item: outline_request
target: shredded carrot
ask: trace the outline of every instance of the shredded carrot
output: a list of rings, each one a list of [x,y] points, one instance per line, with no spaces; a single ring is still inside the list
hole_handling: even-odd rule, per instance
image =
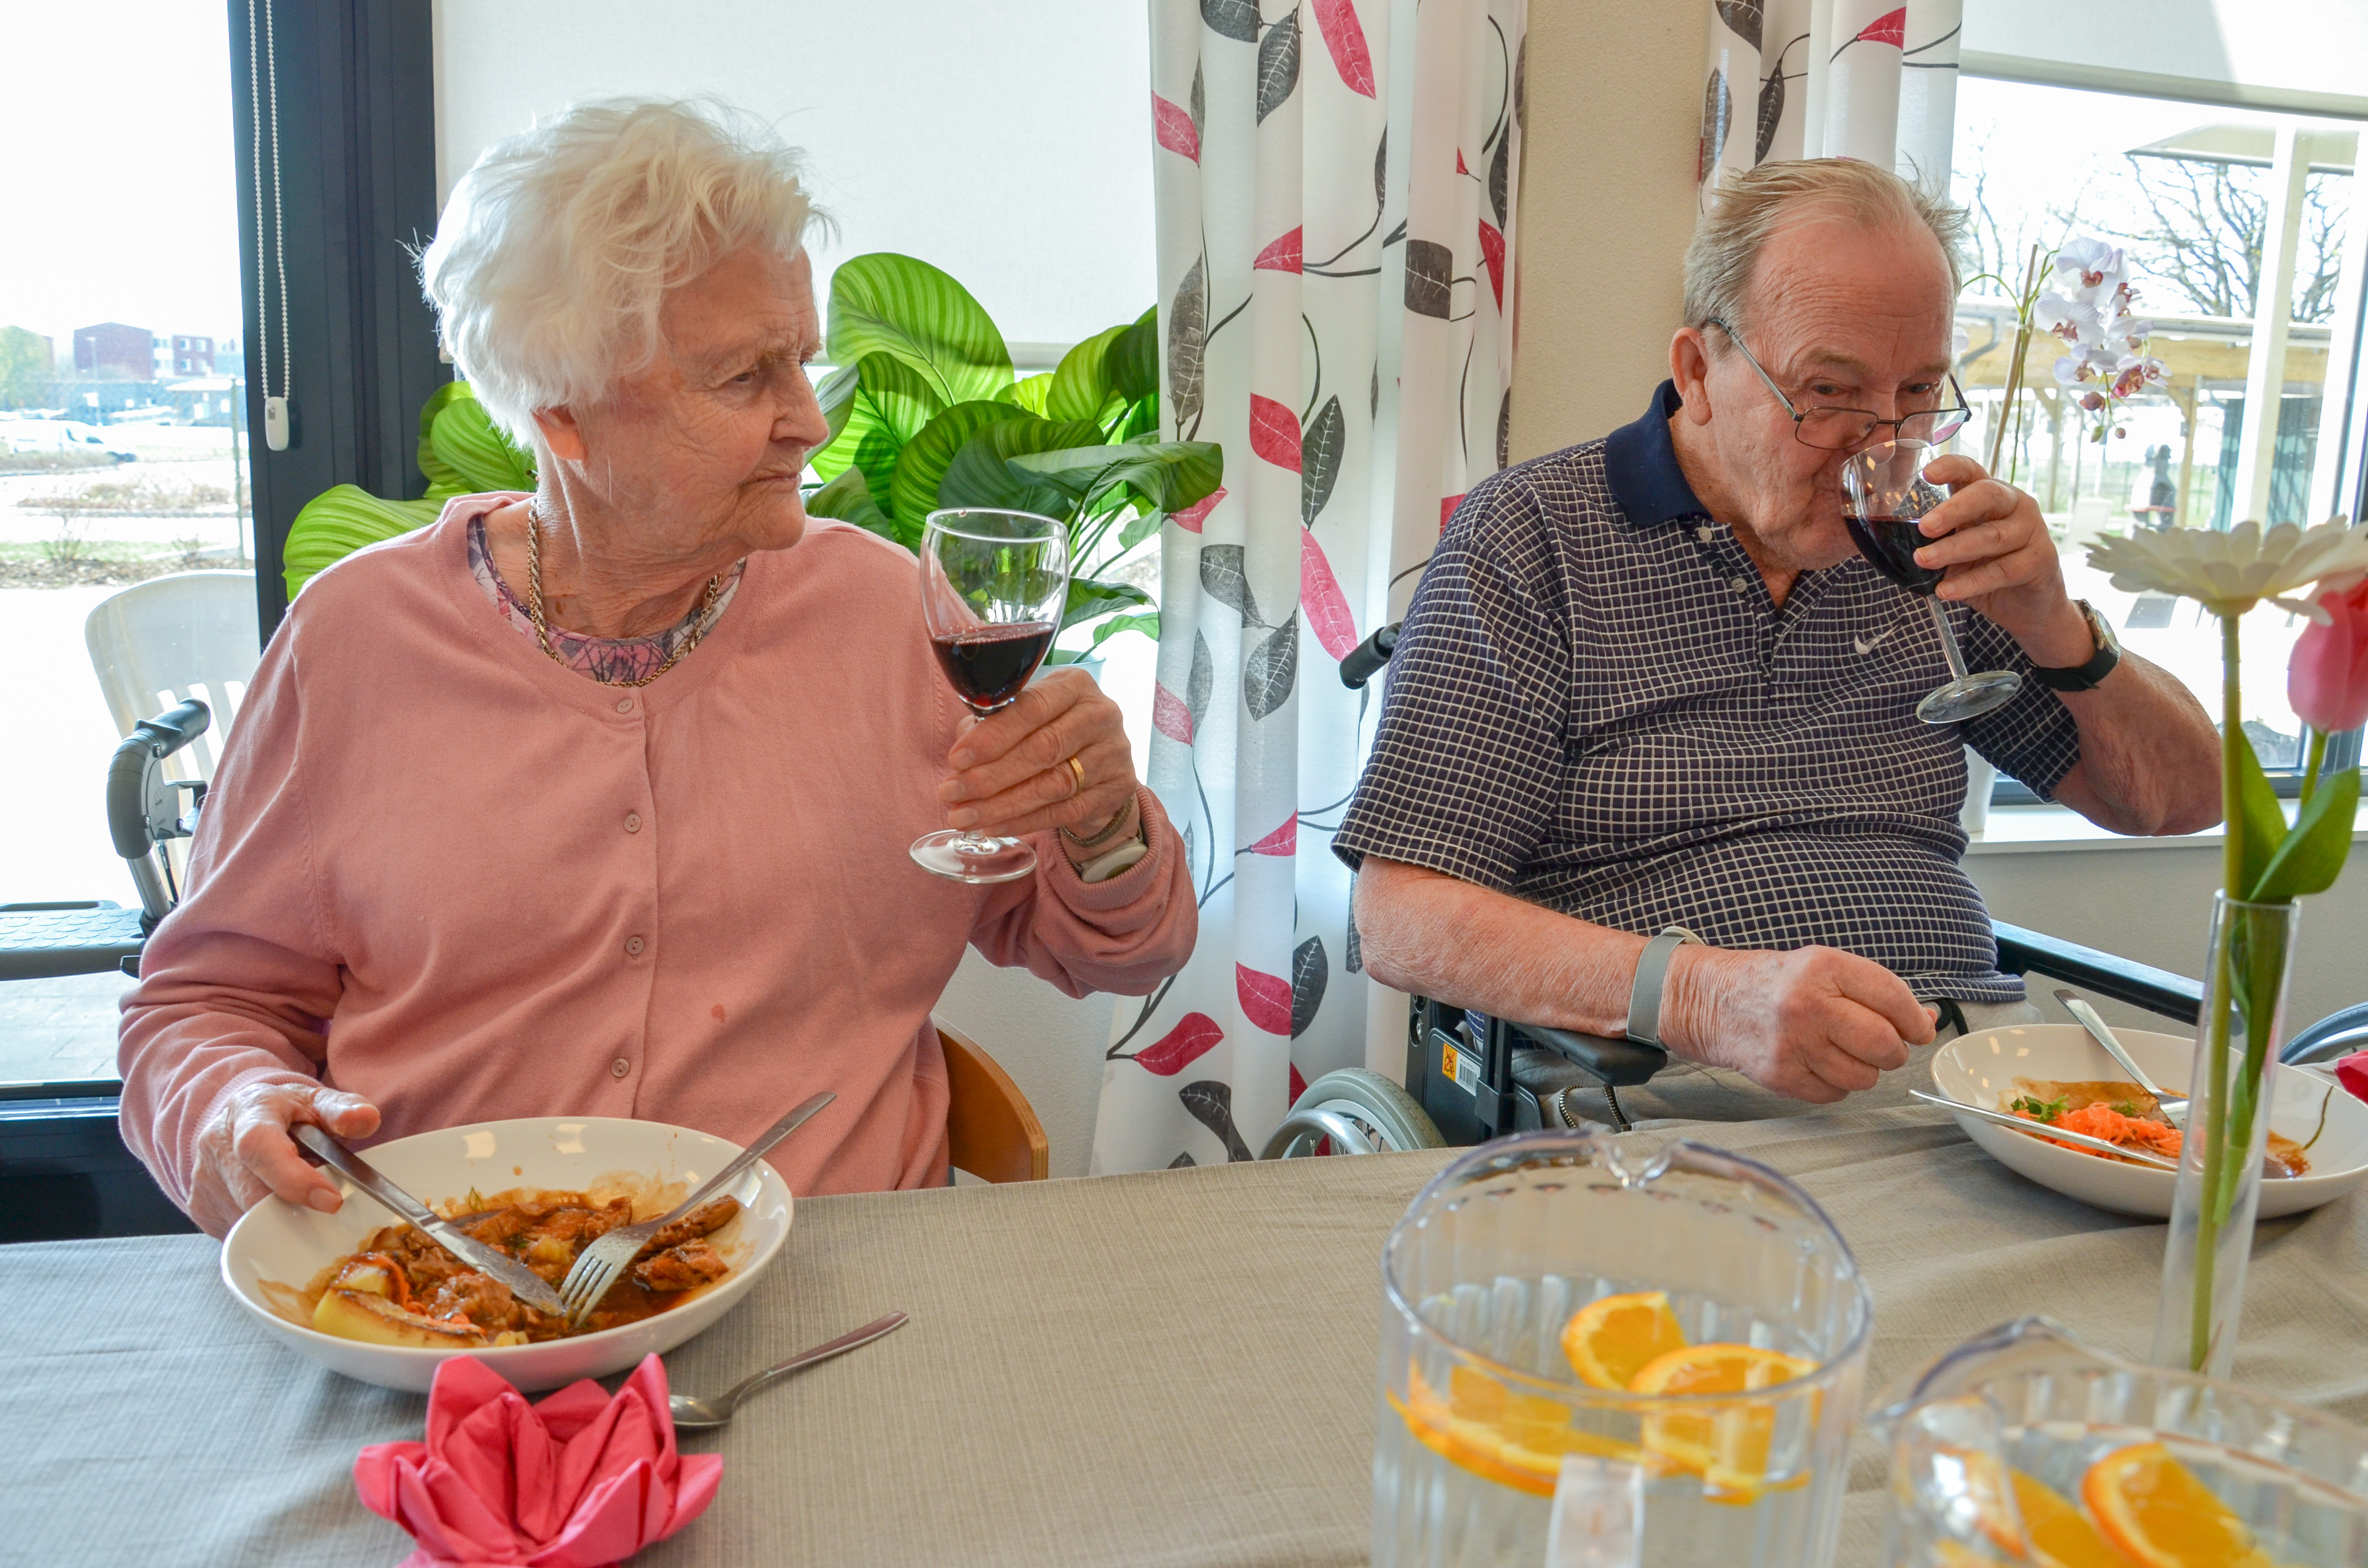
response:
[[[2100,1102],[2039,1123],[2111,1142],[2123,1147],[2143,1149],[2170,1157],[2179,1156],[2183,1140],[2179,1130],[2160,1123],[2131,1118]],[[2067,1144],[2057,1144],[2082,1153],[2095,1153]],[[2018,1110],[2027,1119],[2039,1120]]]

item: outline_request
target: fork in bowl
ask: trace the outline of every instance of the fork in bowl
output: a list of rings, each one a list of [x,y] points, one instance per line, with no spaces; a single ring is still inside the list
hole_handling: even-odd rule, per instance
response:
[[[570,1328],[579,1328],[650,1238],[727,1189],[759,1158],[791,1131],[835,1099],[835,1094],[825,1091],[805,1100],[768,1129],[675,1209],[655,1219],[609,1231],[581,1253],[557,1288]]]

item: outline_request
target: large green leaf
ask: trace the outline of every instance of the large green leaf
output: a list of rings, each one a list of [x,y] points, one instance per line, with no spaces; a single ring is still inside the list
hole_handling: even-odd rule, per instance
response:
[[[1157,307],[1154,306],[1114,340],[1104,357],[1110,385],[1133,404],[1156,394],[1159,374]]]
[[[1012,382],[1014,374],[1007,344],[984,308],[949,274],[914,258],[891,253],[874,253],[852,258],[837,267],[831,282],[826,350],[836,364],[854,364],[874,353],[887,353],[918,371],[945,406],[989,399]]]
[[[951,460],[938,486],[938,506],[998,507],[1036,513],[1067,522],[1076,509],[1074,496],[1046,481],[1009,465],[1011,457],[1075,446],[1079,441],[1092,441],[1099,433],[1089,421],[1050,421],[1027,415],[985,426],[971,437]]]
[[[943,406],[921,375],[891,355],[876,354],[832,374],[818,391],[827,419],[835,421],[833,439],[809,458],[810,466],[825,481],[835,480],[850,467],[861,470],[876,505],[883,513],[888,509],[893,470],[905,446]]]
[[[1125,324],[1109,329],[1075,346],[1064,355],[1056,370],[1045,411],[1051,418],[1098,421],[1115,393],[1105,361],[1106,352],[1111,343],[1130,329]]]
[[[1156,392],[1126,408],[1121,415],[1106,429],[1108,437],[1118,444],[1133,443],[1144,436],[1156,436],[1159,426],[1158,400]]]
[[[939,486],[956,454],[976,431],[994,423],[1035,417],[1012,403],[987,399],[957,403],[932,417],[905,447],[896,460],[891,485],[891,505],[887,510],[898,540],[913,549],[918,547],[928,514],[939,507]]]
[[[2263,874],[2285,836],[2286,824],[2275,792],[2263,772],[2248,740],[2240,727],[2233,737],[2239,777],[2238,821],[2242,830],[2242,897],[2252,898],[2250,891],[2261,885]]]
[[[1161,621],[1159,611],[1155,610],[1144,614],[1114,616],[1097,626],[1092,632],[1091,647],[1097,649],[1112,636],[1130,631],[1141,632],[1156,642],[1160,634]]]
[[[1044,373],[1020,380],[997,392],[996,400],[1010,403],[1040,416],[1044,416],[1047,400],[1053,391],[1053,376],[1050,373]]]
[[[1166,514],[1185,508],[1213,492],[1223,481],[1223,451],[1215,442],[1167,442],[1087,447],[1015,457],[1010,461],[1089,505],[1121,485],[1128,486],[1150,508]]]
[[[1152,605],[1153,601],[1146,593],[1128,583],[1073,576],[1061,622],[1062,631],[1115,610]]]
[[[493,422],[481,403],[472,396],[452,398],[434,415],[429,439],[438,458],[459,475],[468,493],[500,491],[530,492],[537,488],[536,467],[531,455],[519,449]]]
[[[848,521],[888,539],[897,537],[885,513],[878,506],[862,469],[850,466],[835,478],[804,498],[804,508],[809,516]]]
[[[2303,805],[2294,827],[2270,859],[2248,898],[2254,903],[2282,903],[2297,896],[2318,893],[2330,887],[2342,869],[2350,849],[2360,795],[2360,778],[2357,768],[2347,768],[2327,779]]]
[[[303,506],[293,520],[282,548],[284,576],[291,599],[315,574],[362,547],[416,529],[435,521],[444,504],[439,500],[387,501],[350,484],[338,484]]]
[[[421,405],[416,461],[428,484],[427,498],[440,501],[471,491],[466,480],[437,449],[434,438],[435,421],[446,407],[457,400],[475,401],[473,391],[465,381],[451,381],[438,387]]]

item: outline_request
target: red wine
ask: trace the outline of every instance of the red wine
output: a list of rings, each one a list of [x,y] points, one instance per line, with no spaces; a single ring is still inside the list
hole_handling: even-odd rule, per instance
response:
[[[1845,520],[1850,532],[1863,556],[1884,575],[1913,593],[1930,596],[1945,575],[1945,569],[1930,569],[1918,564],[1913,558],[1915,551],[1931,541],[1919,532],[1918,519],[1893,517],[1861,517],[1845,509]]]
[[[1049,651],[1056,630],[1052,624],[1040,621],[982,626],[932,638],[932,646],[951,684],[968,705],[982,711],[997,708],[1016,698]]]

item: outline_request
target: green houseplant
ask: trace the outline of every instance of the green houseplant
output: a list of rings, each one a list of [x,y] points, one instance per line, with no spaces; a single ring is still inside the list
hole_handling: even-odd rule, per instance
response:
[[[909,256],[877,252],[842,263],[832,279],[825,352],[836,368],[817,389],[831,437],[809,460],[819,483],[807,489],[806,508],[917,549],[928,513],[941,506],[1003,506],[1043,514],[1069,528],[1075,576],[1062,629],[1092,625],[1091,647],[1125,630],[1157,636],[1157,617],[1141,588],[1102,576],[1171,513],[1206,498],[1222,482],[1222,450],[1211,442],[1158,442],[1156,312],[1108,329],[1071,349],[1053,371],[1020,379],[1004,338],[984,309],[951,275]],[[463,381],[439,388],[421,409],[418,461],[430,487],[419,501],[389,501],[351,485],[334,486],[299,512],[283,551],[290,593],[347,552],[432,522],[450,496],[482,491],[533,489],[535,462],[494,425]],[[1053,662],[1076,660],[1078,651],[1058,650]]]

